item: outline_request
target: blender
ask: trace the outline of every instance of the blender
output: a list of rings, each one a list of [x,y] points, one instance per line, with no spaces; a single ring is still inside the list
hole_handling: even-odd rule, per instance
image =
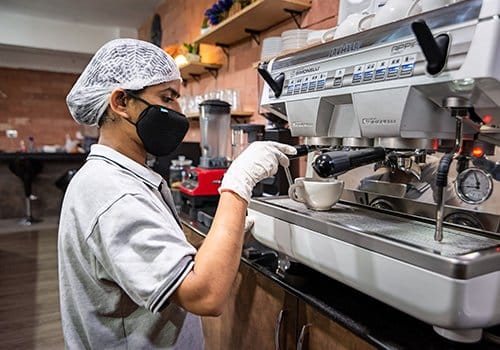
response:
[[[202,211],[212,217],[218,202],[219,196],[218,189],[229,164],[229,148],[230,116],[230,104],[224,101],[218,100],[206,100],[199,104],[200,112],[200,125],[201,143],[200,141],[201,154],[199,166],[190,169],[187,175],[187,179],[180,185],[180,190],[183,201],[182,211],[194,219],[199,217],[198,212]]]

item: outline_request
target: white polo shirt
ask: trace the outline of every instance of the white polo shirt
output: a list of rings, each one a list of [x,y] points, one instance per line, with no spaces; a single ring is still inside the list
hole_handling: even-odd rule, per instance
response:
[[[203,337],[200,318],[169,302],[169,298],[193,267],[196,249],[187,242],[182,230],[168,186],[160,175],[107,146],[93,145],[86,162],[71,181],[65,195],[60,219],[58,244],[60,300],[64,338],[68,348],[119,349],[203,349]]]

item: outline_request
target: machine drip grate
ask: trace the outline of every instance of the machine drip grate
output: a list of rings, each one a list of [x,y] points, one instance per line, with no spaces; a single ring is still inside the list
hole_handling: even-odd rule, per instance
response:
[[[344,227],[349,230],[379,237],[444,256],[458,256],[498,246],[500,245],[500,241],[486,237],[449,228],[444,228],[443,233],[444,239],[440,242],[436,242],[434,238],[435,226],[431,224],[383,213],[377,212],[370,209],[338,204],[328,211],[315,211],[307,209],[303,204],[294,201],[289,198],[274,198],[263,200],[278,207],[300,213],[318,222]]]

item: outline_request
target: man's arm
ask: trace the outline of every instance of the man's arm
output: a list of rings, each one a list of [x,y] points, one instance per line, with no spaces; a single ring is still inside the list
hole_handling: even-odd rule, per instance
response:
[[[172,301],[193,313],[201,315],[216,316],[220,314],[230,291],[238,270],[244,235],[243,230],[247,205],[246,201],[234,193],[230,192],[222,192],[217,210],[211,229],[195,257],[195,262],[193,270],[187,276],[173,295]]]
[[[237,273],[244,239],[244,229],[246,210],[251,197],[252,190],[256,183],[276,173],[279,164],[286,166],[290,165],[286,154],[296,154],[296,149],[290,146],[273,142],[253,142],[231,165],[224,177],[219,191],[221,195],[212,226],[205,240],[195,257],[194,267],[174,293],[171,300],[190,312],[201,315],[220,315]]]

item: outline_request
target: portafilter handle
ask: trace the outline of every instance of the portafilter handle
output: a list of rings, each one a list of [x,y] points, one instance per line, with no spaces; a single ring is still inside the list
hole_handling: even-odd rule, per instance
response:
[[[286,156],[290,159],[293,159],[298,158],[303,156],[307,156],[309,152],[319,149],[319,147],[318,146],[302,145],[293,145],[293,146],[297,151],[297,153],[293,155],[288,155]]]
[[[321,177],[325,178],[339,175],[349,170],[368,164],[384,160],[386,155],[384,148],[380,147],[376,147],[374,148],[370,148],[351,151],[335,151],[324,153],[317,157],[312,164],[314,171]]]

